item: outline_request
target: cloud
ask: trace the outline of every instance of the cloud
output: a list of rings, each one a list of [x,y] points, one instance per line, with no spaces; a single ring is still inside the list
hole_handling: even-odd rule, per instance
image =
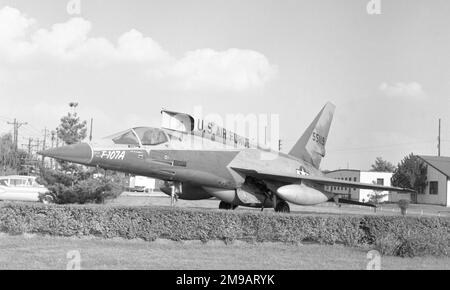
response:
[[[237,91],[241,91],[253,88],[261,88],[269,81],[275,77],[277,73],[277,69],[269,63],[266,57],[258,52],[250,50],[240,50],[235,48],[220,52],[209,49],[201,49],[194,51],[187,52],[184,57],[177,61],[172,65],[162,70],[160,75],[171,77],[178,80],[178,84],[181,88],[186,90],[199,89],[212,89],[210,88],[222,89],[229,88]]]
[[[0,9],[0,55],[5,57],[12,61],[16,60],[18,58],[22,58],[31,53],[32,49],[32,44],[23,40],[29,28],[35,23],[34,19],[28,17],[15,8],[7,7],[2,8],[4,9]]]
[[[277,68],[269,63],[266,57],[259,52],[234,48],[224,51],[217,51],[208,48],[185,52],[183,57],[177,59],[151,38],[134,29],[119,36],[117,41],[113,42],[103,37],[91,37],[92,23],[87,20],[78,17],[72,18],[65,22],[52,25],[49,29],[42,28],[31,30],[35,25],[35,20],[22,13],[17,8],[5,7],[0,10],[0,62],[12,64],[30,65],[37,62],[44,64],[60,64],[77,66],[81,65],[88,68],[102,68],[124,64],[131,64],[151,78],[168,81],[168,86],[184,90],[196,90],[211,89],[240,91],[263,87],[277,75]]]
[[[386,95],[392,97],[418,98],[425,96],[425,93],[422,87],[422,85],[416,82],[412,82],[408,83],[398,82],[399,83],[392,84],[382,83],[379,87],[380,91],[384,93]]]

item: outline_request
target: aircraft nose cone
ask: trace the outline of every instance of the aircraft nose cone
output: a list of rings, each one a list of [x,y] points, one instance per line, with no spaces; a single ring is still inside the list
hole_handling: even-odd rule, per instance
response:
[[[85,143],[76,144],[49,149],[47,150],[38,152],[38,154],[43,156],[65,161],[83,164],[88,164],[92,161],[93,157],[93,152],[92,148],[89,144]]]

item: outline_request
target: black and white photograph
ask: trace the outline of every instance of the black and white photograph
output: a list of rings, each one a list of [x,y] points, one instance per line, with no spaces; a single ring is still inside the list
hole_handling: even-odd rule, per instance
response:
[[[167,287],[283,287],[302,270],[450,270],[450,2],[445,0],[149,0],[0,0],[0,270],[153,270],[152,281],[163,281]]]

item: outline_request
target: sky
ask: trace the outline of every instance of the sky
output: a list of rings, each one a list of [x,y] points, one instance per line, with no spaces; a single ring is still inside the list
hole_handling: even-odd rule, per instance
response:
[[[200,106],[204,114],[235,114],[254,115],[267,114],[279,116],[279,132],[284,152],[288,152],[322,107],[329,101],[337,105],[327,144],[327,155],[320,167],[331,170],[341,168],[368,169],[378,155],[395,164],[408,154],[437,155],[438,118],[442,118],[441,141],[441,155],[450,156],[450,17],[450,2],[443,0],[371,0],[381,4],[375,14],[368,13],[369,0],[272,1],[268,0],[166,0],[162,1],[72,0],[12,1],[0,0],[0,133],[9,132],[13,127],[6,122],[15,119],[29,124],[19,128],[20,142],[25,143],[29,137],[42,138],[44,128],[51,130],[57,127],[60,118],[69,111],[69,102],[78,102],[77,112],[85,121],[94,118],[93,138],[100,138],[134,126],[159,126],[161,108],[190,113]]]

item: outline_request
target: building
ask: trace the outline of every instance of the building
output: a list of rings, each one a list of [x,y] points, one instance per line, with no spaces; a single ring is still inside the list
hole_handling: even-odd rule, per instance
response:
[[[391,181],[392,173],[386,172],[376,172],[346,169],[340,169],[326,173],[326,176],[332,178],[347,181],[382,185],[387,186],[391,186]],[[363,202],[367,202],[370,200],[370,196],[374,194],[374,190],[362,189],[345,187],[335,186],[326,186],[326,190],[343,195],[346,198],[357,201]],[[385,191],[378,194],[382,195],[386,195],[378,201],[381,202],[396,202],[401,199],[406,199],[410,200],[410,194],[401,194],[394,192]]]
[[[427,166],[427,184],[425,188],[424,192],[417,194],[417,202],[427,204],[443,205],[450,208],[450,157],[424,156],[417,156],[424,161]]]

